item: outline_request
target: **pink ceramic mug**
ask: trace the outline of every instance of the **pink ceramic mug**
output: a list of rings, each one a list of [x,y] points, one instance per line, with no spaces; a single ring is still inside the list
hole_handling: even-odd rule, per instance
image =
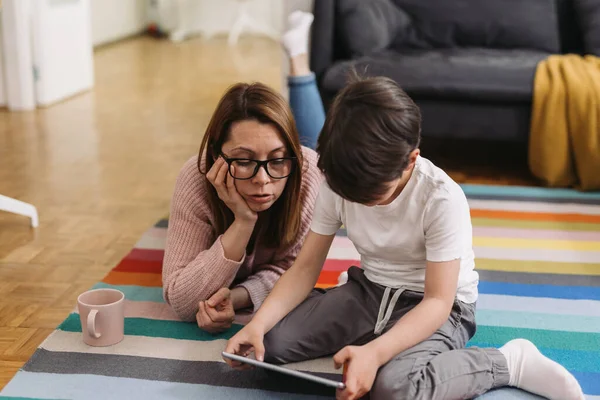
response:
[[[114,289],[96,289],[82,293],[77,299],[83,335],[83,341],[90,346],[108,346],[116,344],[123,340],[124,336],[124,295],[121,291]]]

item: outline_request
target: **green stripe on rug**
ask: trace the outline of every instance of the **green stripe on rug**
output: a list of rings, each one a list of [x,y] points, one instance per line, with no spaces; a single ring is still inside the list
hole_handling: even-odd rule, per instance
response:
[[[600,373],[600,364],[598,361],[600,358],[600,351],[587,351],[561,350],[538,347],[538,350],[545,356],[560,364],[572,372],[574,371],[588,373]],[[468,343],[467,348],[473,347],[486,348],[497,348],[498,346],[494,344],[484,343]]]
[[[92,287],[93,289],[108,288],[119,290],[124,293],[127,300],[136,301],[147,301],[160,303],[164,303],[163,292],[163,287],[148,287],[133,285],[113,285],[102,282],[99,282]]]
[[[180,339],[203,341],[210,341],[220,339],[228,340],[240,330],[242,329],[243,325],[234,324],[228,331],[218,334],[211,334],[201,330],[196,323],[189,322],[157,320],[141,318],[125,318],[125,335],[131,335]],[[82,332],[79,314],[71,313],[61,324],[57,329],[69,332]]]
[[[600,192],[583,192],[575,189],[559,188],[547,188],[541,187],[519,186],[491,185],[483,184],[460,184],[460,185],[467,197],[480,195],[497,196],[538,197],[540,200],[557,198],[578,200],[576,199],[591,199],[600,200]]]
[[[483,343],[498,347],[515,338],[522,338],[527,339],[536,344],[536,346],[541,347],[565,350],[590,351],[598,351],[600,348],[600,333],[555,331],[539,329],[519,328],[478,325],[476,334],[469,342],[470,345],[476,345],[479,343]]]
[[[513,328],[540,329],[551,331],[559,331],[596,333],[600,331],[600,317],[590,316],[541,313],[513,311],[476,309],[476,321],[478,326],[511,327]]]
[[[527,338],[541,347],[567,350],[596,351],[600,348],[600,333],[592,332],[573,332],[500,326],[478,325],[476,335],[471,339],[471,343],[486,343],[500,346],[515,338]],[[194,323],[146,319],[142,318],[125,318],[125,334],[142,336],[203,341],[222,339],[228,340],[241,329],[243,325],[235,325],[229,330],[220,334],[213,335],[203,331]],[[81,332],[81,324],[78,314],[72,313],[57,329],[70,332]]]
[[[58,399],[40,398],[22,397],[18,397],[4,396],[0,395],[0,399],[3,400],[61,400],[63,399]]]
[[[600,231],[600,224],[595,223],[575,222],[551,221],[538,221],[518,220],[506,219],[484,218],[475,217],[477,218],[472,218],[472,226],[502,227],[536,229],[559,230],[569,230],[592,231]]]

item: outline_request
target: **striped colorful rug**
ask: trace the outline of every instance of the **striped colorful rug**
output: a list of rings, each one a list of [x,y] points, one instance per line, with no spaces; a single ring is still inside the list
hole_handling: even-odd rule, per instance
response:
[[[481,278],[477,315],[478,331],[468,346],[499,346],[512,338],[525,337],[536,343],[545,354],[562,364],[576,375],[589,399],[600,400],[600,194],[584,194],[568,190],[491,186],[463,185],[472,209],[477,265]],[[126,293],[126,338],[120,344],[106,348],[91,348],[82,343],[79,316],[74,312],[51,334],[2,392],[0,397],[51,399],[187,398],[206,399],[330,398],[333,394],[330,389],[259,370],[240,372],[231,370],[221,360],[220,353],[229,337],[238,331],[248,316],[241,316],[230,332],[214,336],[201,332],[195,324],[180,322],[163,301],[160,276],[167,221],[163,220],[147,231],[133,249],[96,287],[114,287]],[[321,288],[335,284],[339,272],[358,262],[356,250],[341,231],[336,239],[318,283]],[[322,359],[291,366],[329,376],[337,376],[330,359]],[[487,394],[481,398],[534,398],[519,391],[505,389]]]

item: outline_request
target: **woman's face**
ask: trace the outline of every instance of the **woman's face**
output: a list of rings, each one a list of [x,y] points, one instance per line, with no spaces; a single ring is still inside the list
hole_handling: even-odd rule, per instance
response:
[[[286,149],[286,145],[273,125],[261,123],[255,120],[247,120],[234,123],[231,128],[228,140],[222,146],[221,151],[226,158],[239,158],[257,160],[264,160],[291,156]],[[238,191],[253,211],[258,212],[268,210],[282,194],[288,178],[275,179],[268,175],[263,165],[252,178],[244,180],[235,179],[235,185]],[[231,175],[227,174],[227,179],[232,179]]]

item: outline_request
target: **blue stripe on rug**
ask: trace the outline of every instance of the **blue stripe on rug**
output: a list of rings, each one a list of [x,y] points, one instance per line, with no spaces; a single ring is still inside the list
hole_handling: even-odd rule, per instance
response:
[[[560,364],[571,372],[586,373],[592,373],[595,379],[600,379],[600,349],[594,352],[588,351],[563,350],[547,348],[540,348],[539,350],[546,356],[554,361],[561,360]]]
[[[596,372],[585,371],[585,369],[599,369],[598,362],[598,352],[564,351],[540,347],[539,350],[545,355],[567,368],[578,381],[581,386],[584,393],[588,395],[600,395],[600,373]],[[484,343],[478,343],[474,342],[468,344],[467,347],[473,347],[473,346],[485,348],[494,347],[499,347],[496,345],[492,345]],[[582,359],[576,358],[582,354],[589,353]]]
[[[598,360],[600,360],[600,351],[590,351],[568,350],[556,349],[545,347],[538,347],[539,351],[547,357],[555,361],[560,364],[571,372],[577,372],[592,373],[600,377],[600,365]],[[493,348],[497,348],[505,343],[484,343],[475,340],[468,342],[466,347]]]
[[[584,372],[578,372],[576,371],[572,373],[577,380],[580,384],[584,393],[591,395],[600,395],[600,374],[596,373]]]
[[[301,400],[331,398],[320,396],[275,392],[253,389],[158,381],[146,380],[95,375],[73,374],[61,374],[39,373],[20,371],[1,393],[6,396],[16,396],[36,398],[84,398],[88,400],[125,399],[139,398],[145,400],[170,398],[189,399],[246,399],[250,400],[267,399],[281,399],[283,394],[286,399]]]
[[[491,294],[497,294],[528,297],[540,297],[570,299],[577,299],[600,300],[600,288],[595,287],[573,286],[543,285],[522,284],[499,282],[492,282],[480,281],[478,287],[480,293]]]
[[[491,196],[499,198],[504,196],[517,197],[548,199],[569,199],[576,200],[580,199],[589,200],[600,200],[600,192],[583,192],[571,189],[546,188],[536,187],[512,186],[479,185],[475,184],[462,184],[460,185],[467,197],[472,196]]]

